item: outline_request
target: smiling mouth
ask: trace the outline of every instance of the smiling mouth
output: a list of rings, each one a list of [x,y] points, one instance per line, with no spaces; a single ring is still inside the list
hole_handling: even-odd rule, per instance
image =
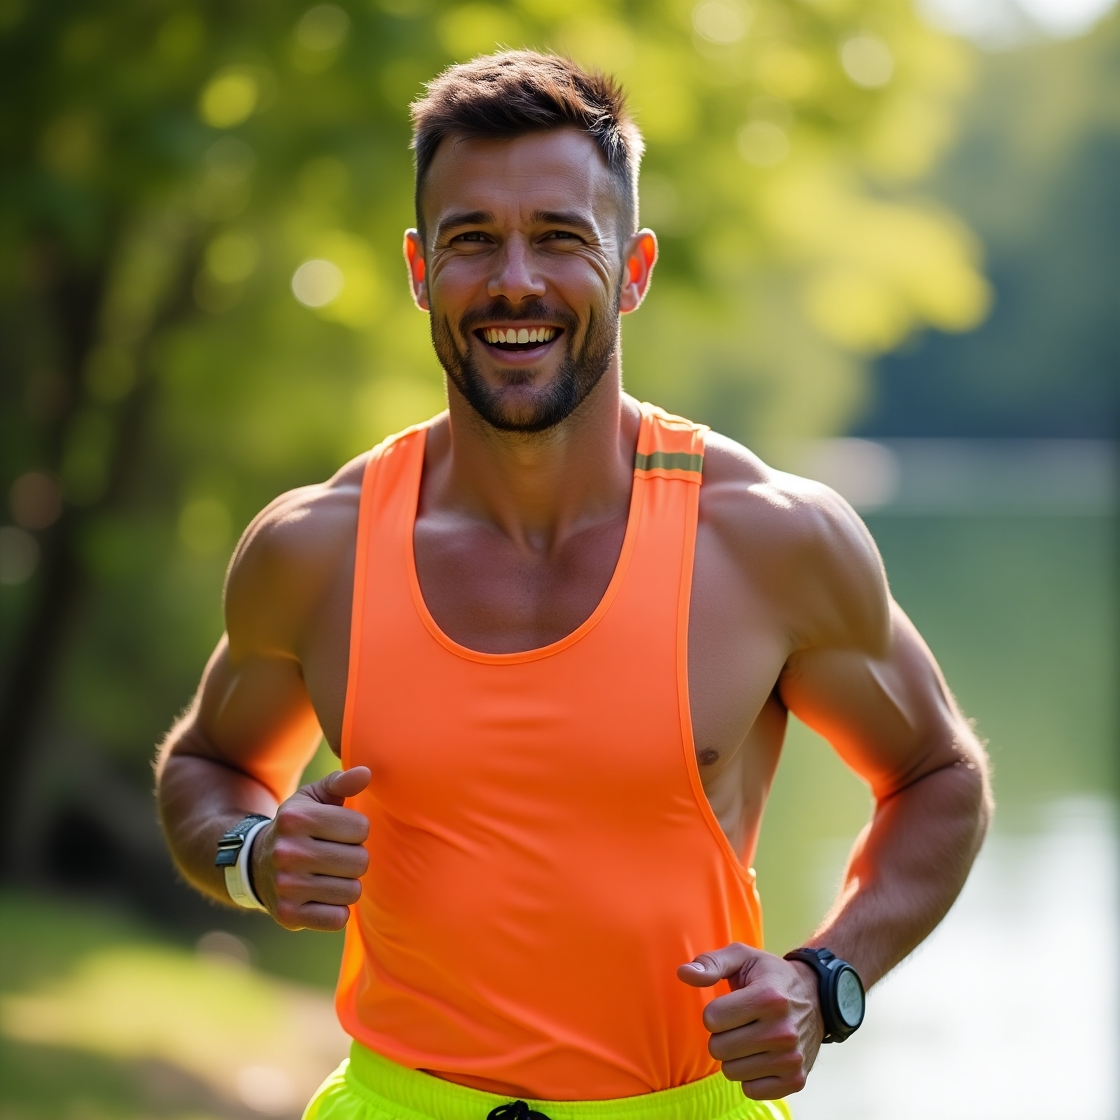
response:
[[[498,351],[511,352],[527,351],[539,348],[553,342],[562,332],[561,328],[549,326],[536,326],[516,328],[481,328],[473,333],[488,346]]]

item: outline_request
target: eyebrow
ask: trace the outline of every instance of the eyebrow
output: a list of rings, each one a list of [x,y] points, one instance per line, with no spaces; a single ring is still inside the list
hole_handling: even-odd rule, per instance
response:
[[[597,230],[593,223],[577,211],[536,210],[531,213],[529,221],[533,224],[562,225],[580,230],[590,237],[597,236]],[[464,226],[473,226],[493,224],[496,218],[492,212],[480,210],[465,212],[452,212],[439,221],[436,228],[436,239],[441,238],[450,230]]]
[[[580,230],[590,237],[596,236],[598,232],[594,224],[578,211],[550,211],[536,210],[530,216],[530,221],[534,224],[547,224],[568,226]]]
[[[436,232],[437,239],[442,236],[450,229],[470,225],[486,225],[494,222],[494,214],[487,211],[477,210],[466,212],[453,212],[441,219],[437,225]]]

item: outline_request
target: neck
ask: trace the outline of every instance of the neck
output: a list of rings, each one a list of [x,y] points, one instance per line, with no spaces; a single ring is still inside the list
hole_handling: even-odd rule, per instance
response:
[[[431,429],[425,465],[423,504],[487,520],[518,545],[534,551],[551,551],[561,545],[569,533],[588,521],[623,513],[628,509],[639,417],[635,402],[622,394],[618,358],[572,415],[554,428],[536,434],[498,431],[480,418],[450,384],[448,422]]]

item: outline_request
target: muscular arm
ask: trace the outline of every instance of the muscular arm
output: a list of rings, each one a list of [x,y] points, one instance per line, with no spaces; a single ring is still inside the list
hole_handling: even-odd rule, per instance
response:
[[[869,782],[875,799],[874,814],[852,849],[839,898],[808,944],[828,947],[855,965],[868,986],[878,981],[933,931],[958,895],[979,849],[992,810],[983,750],[950,696],[930,653],[902,609],[890,604],[889,646],[881,657],[842,650],[809,651],[793,657],[781,681],[781,694],[792,711],[827,738],[848,764]]]
[[[357,499],[344,474],[335,483],[294,492],[277,500],[249,528],[232,561],[225,597],[226,632],[207,666],[197,695],[162,744],[157,763],[157,792],[164,829],[175,861],[188,881],[212,898],[229,903],[222,870],[213,866],[219,836],[249,812],[275,818],[254,843],[252,874],[257,893],[278,921],[290,927],[339,928],[359,890],[355,879],[365,870],[365,820],[341,805],[343,798],[364,787],[363,775],[333,776],[297,792],[296,783],[320,740],[319,722],[308,695],[301,660],[311,624],[352,549]]]
[[[980,846],[992,811],[984,751],[950,694],[932,655],[903,610],[890,598],[874,547],[861,524],[843,507],[817,547],[827,586],[837,603],[788,661],[779,682],[780,695],[791,711],[826,738],[846,763],[870,785],[875,801],[874,816],[853,847],[840,896],[809,944],[828,947],[855,966],[868,986],[878,981],[933,930],[957,897]]]
[[[827,948],[852,963],[868,986],[878,981],[933,930],[957,897],[979,848],[992,811],[984,751],[950,695],[932,655],[900,607],[891,599],[876,548],[862,523],[840,498],[817,485],[790,480],[768,485],[770,550],[781,558],[766,592],[784,619],[791,649],[778,680],[778,695],[791,711],[824,736],[849,766],[869,783],[876,802],[872,818],[853,848],[839,898],[807,944]],[[750,1097],[776,1098],[802,1088],[823,1034],[814,973],[808,968],[741,945],[716,949],[678,971],[684,982],[705,986],[727,977],[735,990],[710,1002],[705,1013],[713,1054]]]

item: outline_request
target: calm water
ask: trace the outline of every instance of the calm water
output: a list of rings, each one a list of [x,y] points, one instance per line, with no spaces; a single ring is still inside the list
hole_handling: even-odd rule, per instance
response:
[[[1067,1114],[1083,1120],[1114,1120],[1120,1114],[1116,1054],[1120,1052],[1117,798],[1117,523],[1101,517],[880,517],[867,519],[884,554],[894,593],[928,640],[964,710],[990,745],[998,806],[995,827],[961,899],[932,938],[872,994],[865,1028],[844,1047],[826,1047],[805,1092],[795,1099],[797,1120],[922,1120],[951,1113],[962,1120],[1036,1120]],[[767,946],[778,952],[801,939],[818,919],[835,888],[849,842],[868,815],[867,791],[814,735],[794,727],[768,812],[757,862],[767,919]]]

